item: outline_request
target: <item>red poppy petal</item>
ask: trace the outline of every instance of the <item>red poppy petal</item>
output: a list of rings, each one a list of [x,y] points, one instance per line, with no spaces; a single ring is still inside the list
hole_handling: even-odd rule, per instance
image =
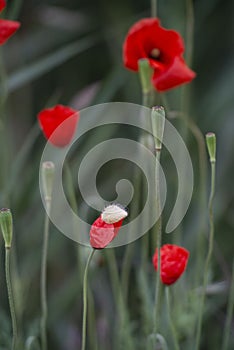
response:
[[[6,6],[6,1],[4,0],[0,0],[0,13]]]
[[[43,110],[38,114],[38,118],[40,126],[45,136],[49,142],[55,146],[60,147],[64,147],[70,143],[75,132],[76,126],[79,119],[79,115],[78,111],[66,106],[61,105],[57,105],[52,108],[47,109]]]
[[[92,224],[90,232],[90,243],[93,248],[98,249],[102,249],[104,248],[114,239],[115,235],[114,225],[105,223],[101,218],[100,216],[96,221]]]
[[[178,278],[182,275],[186,268],[189,256],[189,252],[185,248],[175,245],[170,244],[166,244],[161,247],[161,278],[162,282],[166,285],[170,285],[176,282]],[[156,271],[158,264],[158,259],[157,248],[153,257],[153,264]]]
[[[4,44],[17,30],[20,26],[21,25],[19,22],[15,21],[0,19],[0,45]]]
[[[164,71],[160,72],[156,70],[155,71],[152,80],[152,82],[155,87],[158,91],[165,91],[169,89],[173,88],[182,84],[187,83],[194,79],[196,75],[196,73],[189,68],[188,67],[185,63],[183,59],[179,57],[175,57],[173,62],[174,63],[169,66]]]

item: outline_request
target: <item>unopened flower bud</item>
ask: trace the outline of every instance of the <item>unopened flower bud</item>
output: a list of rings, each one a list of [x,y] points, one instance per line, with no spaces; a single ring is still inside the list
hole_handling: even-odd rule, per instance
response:
[[[165,123],[165,109],[161,106],[157,106],[152,108],[151,115],[152,124],[153,134],[155,141],[155,148],[160,151],[162,148],[162,143],[164,131]]]
[[[216,162],[216,135],[214,133],[210,132],[206,134],[206,142],[208,150],[208,151],[210,158],[210,162],[212,163]]]
[[[54,169],[55,171],[54,163],[50,161],[46,161],[48,162],[43,162],[42,167],[42,181],[43,193],[45,201],[50,201],[51,199],[53,187],[54,177]]]
[[[5,243],[5,248],[9,249],[11,247],[13,232],[13,224],[12,215],[10,209],[4,208],[3,207],[0,211],[0,223],[3,236]]]
[[[102,220],[106,223],[109,224],[113,224],[122,220],[128,216],[128,212],[125,209],[118,205],[114,205],[114,204],[106,207],[103,211],[101,215]]]
[[[144,59],[139,59],[138,62],[139,72],[141,84],[143,94],[145,94],[149,93],[152,87],[151,80],[153,73],[153,71],[149,64],[149,63],[148,59]]]

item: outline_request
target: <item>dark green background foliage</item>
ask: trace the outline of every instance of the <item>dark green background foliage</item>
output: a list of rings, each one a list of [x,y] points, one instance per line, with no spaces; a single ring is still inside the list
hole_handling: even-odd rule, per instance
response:
[[[39,164],[45,141],[38,127],[36,116],[41,109],[60,103],[79,109],[92,104],[116,101],[142,103],[138,76],[122,67],[122,43],[128,29],[136,20],[150,15],[150,1],[137,0],[57,1],[15,0],[9,1],[3,17],[21,20],[22,27],[13,38],[1,48],[0,74],[1,78],[0,90],[1,116],[5,121],[5,128],[1,125],[1,179],[0,207],[10,206],[14,219],[14,251],[12,264],[17,267],[13,275],[14,288],[17,295],[17,308],[24,336],[38,335],[40,314],[39,291],[40,265],[44,212],[38,185]],[[232,0],[195,0],[195,20],[192,68],[197,72],[197,77],[190,86],[190,100],[188,113],[204,134],[210,130],[217,134],[217,189],[215,203],[215,252],[210,273],[210,282],[213,288],[207,300],[201,349],[220,349],[226,310],[227,295],[233,257],[234,235],[234,194],[233,190],[234,112],[234,8]],[[64,350],[78,349],[80,343],[82,300],[81,277],[77,263],[77,245],[62,235],[51,225],[48,265],[48,282],[49,316],[48,325],[49,349]],[[197,144],[193,135],[188,130],[187,143],[195,170],[195,185],[191,206],[180,229],[175,234],[162,236],[165,242],[176,241],[176,234],[181,235],[183,244],[192,252],[186,275],[175,287],[174,297],[180,298],[180,304],[175,301],[173,311],[183,350],[192,349],[194,334],[194,319],[197,298],[191,300],[184,296],[202,284],[194,281],[197,252],[195,248],[199,230],[198,217],[200,213],[199,191],[200,181]],[[116,330],[114,326],[116,307],[113,298],[105,254],[103,252],[98,255],[90,275],[96,314],[97,335],[100,349],[105,350],[114,348],[121,349],[121,345],[115,340]],[[152,310],[151,302],[154,284],[154,273],[151,265],[152,247],[147,268],[150,282],[143,288],[145,278],[139,266],[141,241],[134,244],[129,296],[131,326],[137,349],[143,348],[144,340],[142,293],[146,294],[149,303],[148,308],[149,316]],[[163,26],[178,30],[186,41],[186,0],[171,1],[158,1],[158,12]],[[132,171],[132,164],[113,160],[102,168],[98,181],[100,192],[106,200],[115,200],[115,182]],[[4,277],[4,245],[1,237],[0,292],[0,349],[8,349],[7,342],[11,329]],[[81,139],[77,145],[77,156],[80,160],[91,147],[111,134],[124,136],[125,130],[103,128]],[[169,185],[167,204],[164,212],[165,222],[172,208],[176,192],[176,180],[172,163],[165,151],[162,161]],[[182,87],[167,94],[171,110],[180,110],[180,94],[184,92]],[[171,344],[166,320],[163,316],[160,331]],[[120,272],[125,248],[116,248]],[[99,214],[90,209],[85,215],[90,222]],[[202,272],[207,243],[204,237],[201,267]],[[80,253],[84,262],[87,257],[87,249],[83,248]],[[136,130],[128,130],[128,137],[136,138]],[[89,337],[89,348],[92,349],[93,332]],[[183,127],[175,118],[172,123],[177,127]],[[205,192],[209,192],[209,175]],[[209,172],[208,164],[204,162],[203,167]],[[77,195],[78,204],[82,205],[82,199]],[[204,236],[208,233],[207,223]],[[207,213],[204,209],[205,221]],[[191,47],[191,41],[186,47]]]

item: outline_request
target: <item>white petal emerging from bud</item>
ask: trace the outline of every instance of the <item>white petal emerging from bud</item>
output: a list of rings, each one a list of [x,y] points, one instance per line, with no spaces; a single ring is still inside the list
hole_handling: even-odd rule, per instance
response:
[[[114,204],[106,207],[103,211],[101,215],[102,220],[108,224],[113,224],[127,217],[128,215],[127,211],[123,208],[121,206],[115,205]]]

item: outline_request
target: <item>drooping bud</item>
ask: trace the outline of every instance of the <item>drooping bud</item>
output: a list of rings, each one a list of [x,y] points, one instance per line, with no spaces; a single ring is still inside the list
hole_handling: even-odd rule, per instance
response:
[[[3,207],[0,211],[0,223],[3,236],[5,243],[5,248],[10,249],[11,247],[13,232],[13,224],[12,215],[10,209],[4,208]]]
[[[53,188],[54,176],[55,166],[54,168],[54,163],[50,161],[47,161],[42,163],[42,185],[44,198],[46,202],[49,201],[51,201],[52,192]]]
[[[128,216],[128,212],[125,209],[118,205],[114,204],[106,207],[103,211],[101,215],[102,220],[108,224],[113,224],[118,222],[121,220],[122,220]]]
[[[153,134],[155,141],[155,148],[160,151],[162,148],[162,143],[164,131],[165,123],[165,109],[161,106],[156,106],[152,108],[151,115],[152,124]]]
[[[214,133],[210,132],[206,134],[206,142],[211,163],[215,163],[216,161],[216,135]]]
[[[139,59],[138,62],[139,72],[141,84],[143,94],[145,94],[149,93],[152,87],[151,79],[152,77],[153,71],[149,64],[149,63],[148,59],[144,59]]]

